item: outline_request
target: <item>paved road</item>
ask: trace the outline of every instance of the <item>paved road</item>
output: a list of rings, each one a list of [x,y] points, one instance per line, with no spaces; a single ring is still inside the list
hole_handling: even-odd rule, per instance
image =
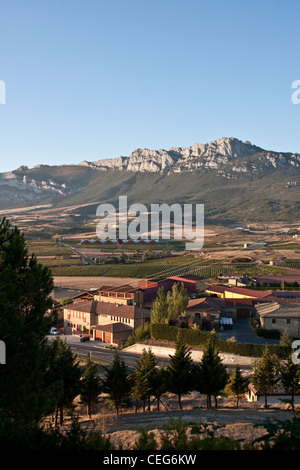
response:
[[[67,335],[66,336],[62,336],[75,354],[82,356],[83,355],[85,356],[89,351],[91,354],[91,358],[95,360],[99,360],[109,364],[113,362],[115,354],[115,350],[107,348],[103,343],[93,341],[81,343],[78,336]],[[135,368],[137,363],[141,356],[139,353],[135,353],[123,351],[119,351],[120,356],[123,357],[126,364],[129,368]],[[158,365],[161,367],[168,365],[168,359],[163,357],[157,357]]]
[[[115,354],[115,350],[107,348],[103,343],[93,341],[81,343],[78,336],[67,335],[62,337],[70,346],[73,353],[79,356],[85,356],[90,351],[92,360],[99,360],[104,362],[107,364],[111,364],[113,362]],[[134,369],[142,354],[138,352],[122,351],[119,351],[120,356],[124,359],[125,363],[129,368]],[[160,356],[155,354],[157,361],[158,367],[166,367],[169,362],[169,356]],[[239,362],[241,369],[250,370],[252,368],[248,361],[244,364]],[[236,364],[232,363],[233,364],[226,364],[227,369],[230,371],[234,369]]]
[[[239,318],[233,325],[233,329],[224,330],[217,333],[217,338],[220,339],[225,340],[229,338],[234,336],[237,342],[241,343],[256,344],[279,344],[279,340],[276,340],[261,338],[255,335],[250,323],[250,319],[244,318]]]

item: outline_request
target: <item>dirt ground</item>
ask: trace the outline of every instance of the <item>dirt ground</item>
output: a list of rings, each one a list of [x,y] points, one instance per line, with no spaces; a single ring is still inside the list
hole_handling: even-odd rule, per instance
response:
[[[118,416],[103,403],[99,405],[90,419],[85,415],[85,408],[79,408],[81,425],[87,430],[98,429],[104,435],[109,438],[115,449],[129,450],[133,448],[140,434],[138,430],[143,429],[153,432],[158,443],[162,434],[164,425],[169,423],[171,419],[181,419],[188,427],[187,435],[191,438],[190,432],[192,427],[202,424],[217,426],[215,436],[226,436],[237,440],[241,439],[243,444],[251,442],[256,438],[266,435],[266,430],[263,426],[255,427],[255,425],[263,423],[266,419],[281,420],[291,420],[294,415],[287,405],[270,405],[266,410],[262,403],[250,403],[245,399],[241,400],[237,409],[235,399],[219,397],[218,402],[218,408],[206,409],[206,397],[193,393],[184,397],[182,401],[182,410],[178,410],[177,403],[177,397],[169,394],[162,399],[168,407],[168,412],[161,403],[160,411],[156,411],[156,403],[151,407],[151,411],[144,411],[140,407],[136,413],[133,407],[126,410],[122,410]]]

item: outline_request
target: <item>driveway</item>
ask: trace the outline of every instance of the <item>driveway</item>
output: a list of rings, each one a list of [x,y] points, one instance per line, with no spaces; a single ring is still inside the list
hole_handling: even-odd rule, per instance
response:
[[[240,343],[257,344],[271,344],[269,345],[275,344],[279,345],[279,340],[267,339],[256,336],[252,328],[250,323],[251,319],[244,318],[240,318],[235,320],[233,324],[233,328],[227,330],[219,331],[216,335],[218,339],[226,340],[234,336],[236,340],[236,342]]]

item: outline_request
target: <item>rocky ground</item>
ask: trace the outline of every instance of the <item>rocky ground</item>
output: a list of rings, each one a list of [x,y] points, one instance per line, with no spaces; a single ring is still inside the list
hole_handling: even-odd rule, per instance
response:
[[[134,408],[122,410],[118,417],[103,402],[90,420],[84,414],[86,410],[80,409],[80,420],[83,427],[87,429],[96,429],[101,430],[102,434],[109,438],[115,449],[129,450],[133,448],[140,434],[140,429],[145,429],[154,434],[158,444],[165,425],[170,423],[170,419],[181,420],[188,426],[188,435],[190,435],[191,428],[202,424],[216,426],[215,436],[226,436],[237,440],[241,439],[243,443],[252,442],[256,438],[266,435],[266,429],[262,426],[255,427],[269,419],[286,421],[293,418],[293,414],[286,405],[270,405],[266,410],[261,403],[249,403],[245,399],[241,400],[237,409],[235,400],[228,398],[218,398],[218,408],[206,409],[206,398],[193,393],[183,398],[183,405],[182,410],[178,410],[176,397],[169,395],[163,398],[168,407],[168,412],[161,404],[160,411],[156,411],[156,405],[152,406],[151,411],[144,412],[141,408],[136,413]]]

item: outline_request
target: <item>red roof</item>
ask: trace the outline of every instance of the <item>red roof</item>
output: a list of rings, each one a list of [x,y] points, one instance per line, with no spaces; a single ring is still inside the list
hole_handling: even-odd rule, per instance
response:
[[[234,287],[215,286],[207,289],[207,290],[212,292],[221,293],[228,292],[240,295],[244,295],[255,298],[265,298],[271,296],[272,296],[272,292],[268,292],[249,289],[246,288]]]
[[[75,311],[90,313],[107,316],[117,316],[129,318],[146,318],[150,317],[150,311],[143,308],[131,305],[118,304],[113,302],[93,301],[89,301],[76,304],[73,304],[65,306],[65,309]]]

